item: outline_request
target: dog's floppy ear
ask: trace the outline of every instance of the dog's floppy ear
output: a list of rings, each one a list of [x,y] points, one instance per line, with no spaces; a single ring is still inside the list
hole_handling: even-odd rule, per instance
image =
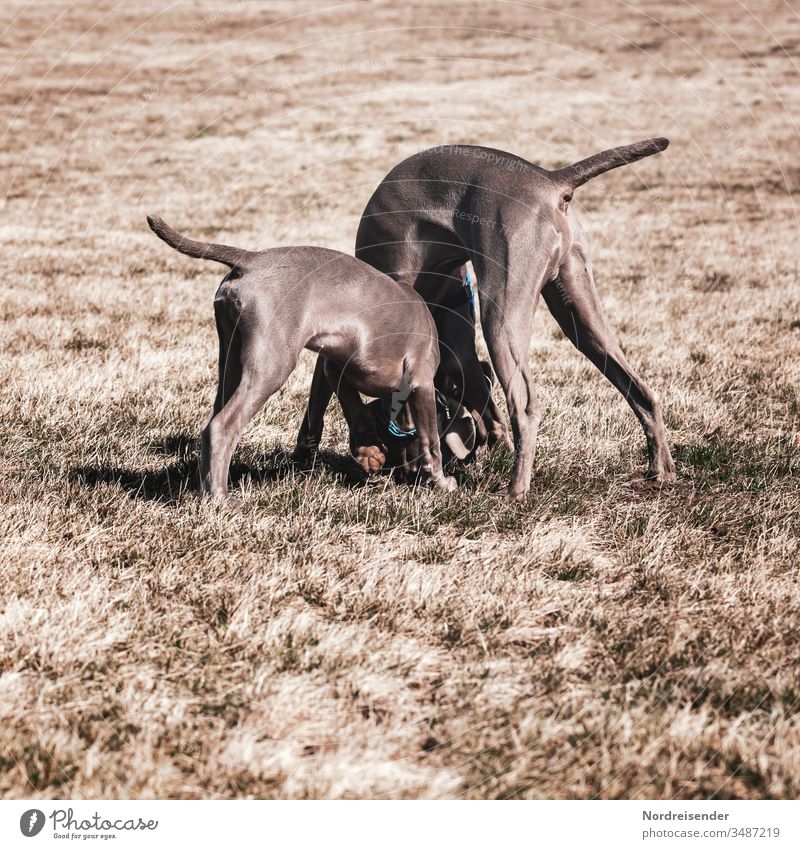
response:
[[[463,461],[475,450],[477,440],[475,422],[471,414],[455,400],[448,397],[446,400],[451,417],[444,436],[445,445],[456,459]]]

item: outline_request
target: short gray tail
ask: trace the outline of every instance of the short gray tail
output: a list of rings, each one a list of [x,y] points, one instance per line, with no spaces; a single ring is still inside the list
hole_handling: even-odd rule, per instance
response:
[[[605,172],[624,165],[632,163],[640,159],[660,152],[667,148],[669,141],[665,138],[655,138],[607,150],[587,158],[565,168],[550,172],[551,179],[569,188],[575,189],[595,177]]]
[[[177,251],[195,258],[213,260],[234,268],[243,266],[252,253],[248,251],[230,246],[219,244],[199,242],[187,238],[169,226],[160,217],[148,215],[147,220],[150,227],[157,236]]]

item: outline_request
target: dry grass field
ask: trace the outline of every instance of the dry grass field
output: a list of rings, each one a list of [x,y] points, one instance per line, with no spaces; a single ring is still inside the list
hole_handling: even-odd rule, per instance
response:
[[[7,797],[763,798],[800,796],[800,609],[798,523],[800,456],[800,217],[800,44],[797,12],[783,2],[566,2],[547,7],[522,0],[325,1],[7,2],[0,7],[0,473],[0,792]],[[152,212],[193,235],[253,247],[314,243],[351,252],[360,213],[381,177],[404,155],[441,143],[483,143],[553,168],[608,147],[656,135],[672,139],[667,152],[606,175],[577,191],[573,206],[590,235],[597,285],[624,350],[662,400],[680,479],[667,489],[642,484],[645,439],[623,399],[566,340],[542,304],[530,356],[545,408],[531,495],[523,506],[502,499],[512,459],[500,450],[459,471],[460,491],[450,495],[355,479],[346,463],[346,430],[338,407],[329,414],[324,467],[303,475],[288,465],[314,362],[309,354],[245,434],[232,469],[245,507],[236,515],[198,501],[196,440],[215,391],[216,344],[211,302],[222,268],[176,255],[149,233],[144,214]]]

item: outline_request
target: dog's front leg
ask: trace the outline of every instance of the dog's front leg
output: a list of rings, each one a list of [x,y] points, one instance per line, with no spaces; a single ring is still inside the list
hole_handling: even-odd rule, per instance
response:
[[[374,420],[368,406],[363,403],[357,390],[352,386],[344,375],[340,366],[332,360],[325,359],[324,372],[328,383],[339,399],[349,430],[349,441],[351,456],[367,476],[377,474],[383,468],[386,458],[379,441]]]
[[[430,477],[435,486],[446,491],[452,491],[458,487],[455,479],[444,474],[442,464],[442,456],[439,438],[434,386],[432,379],[414,387],[408,401],[412,418],[417,430],[419,450],[419,456],[422,461],[422,468]]]

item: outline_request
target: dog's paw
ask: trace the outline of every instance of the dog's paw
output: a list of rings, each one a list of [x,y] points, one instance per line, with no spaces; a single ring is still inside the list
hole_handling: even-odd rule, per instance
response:
[[[224,516],[235,516],[243,514],[245,510],[245,503],[240,496],[228,492],[212,494],[207,493],[202,496],[202,503],[203,507],[207,512]]]
[[[245,510],[245,502],[240,496],[230,495],[230,494],[220,503],[219,507],[220,511],[229,516],[239,516],[244,514]]]
[[[489,448],[499,447],[498,446],[508,453],[513,455],[515,452],[513,441],[509,435],[504,429],[497,432],[489,432]]]
[[[517,490],[509,486],[505,492],[507,499],[516,503],[524,503],[528,494],[528,489]]]
[[[307,470],[313,467],[317,457],[317,448],[298,445],[290,456],[290,460],[293,465],[302,470]]]
[[[661,469],[649,469],[644,477],[644,482],[649,484],[662,485],[673,483],[677,481],[677,473],[674,464],[669,467]]]
[[[452,492],[458,489],[458,485],[455,478],[451,476],[444,476],[440,484],[439,483],[439,488],[446,492]]]
[[[357,464],[367,476],[371,476],[379,473],[383,467],[386,459],[385,455],[380,447],[376,445],[358,446],[352,449],[352,454]]]
[[[412,486],[416,484],[418,476],[417,470],[411,471],[404,465],[398,465],[393,468],[393,479],[396,484],[401,485],[407,485]]]

